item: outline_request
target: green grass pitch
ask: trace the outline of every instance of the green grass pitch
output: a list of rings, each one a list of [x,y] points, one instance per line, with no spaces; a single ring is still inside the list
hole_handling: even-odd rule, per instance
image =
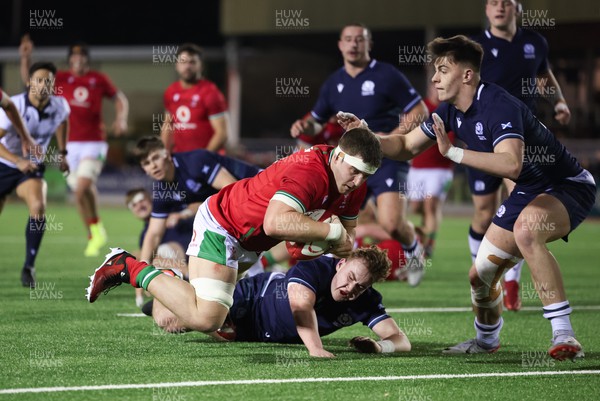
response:
[[[0,400],[263,400],[507,400],[582,400],[597,399],[600,386],[600,335],[600,297],[598,293],[600,223],[588,220],[572,234],[569,243],[557,242],[550,245],[561,266],[569,300],[575,309],[572,320],[579,339],[585,347],[586,359],[578,362],[556,362],[545,356],[551,335],[550,326],[537,309],[506,313],[500,352],[493,355],[443,356],[440,349],[472,337],[474,333],[472,312],[391,312],[392,316],[407,333],[413,345],[411,353],[399,355],[360,355],[346,346],[347,340],[356,335],[370,335],[370,329],[356,325],[324,338],[324,346],[338,357],[331,360],[310,359],[302,345],[273,345],[242,343],[217,344],[202,334],[167,335],[161,332],[148,317],[120,317],[117,313],[137,313],[132,288],[124,285],[90,305],[84,297],[88,277],[103,259],[82,257],[86,238],[74,206],[50,204],[47,210],[49,225],[36,263],[40,288],[33,290],[21,287],[19,277],[24,255],[24,232],[28,213],[22,204],[7,204],[0,218],[0,342]],[[470,298],[467,274],[470,262],[466,241],[469,219],[447,217],[438,236],[436,254],[420,287],[410,289],[405,283],[391,282],[377,285],[389,310],[401,308],[469,307]],[[126,209],[104,208],[101,213],[109,235],[109,245],[135,250],[141,225]],[[118,385],[115,389],[9,394],[6,389]],[[523,272],[522,293],[524,307],[541,307],[525,267]],[[219,381],[247,381],[234,384],[202,383],[191,386],[124,388],[119,385]],[[542,375],[535,372],[566,372],[597,371],[586,374]],[[290,382],[283,379],[332,378],[336,380]],[[514,372],[531,376],[502,376],[498,374]],[[460,378],[424,375],[463,375]],[[468,376],[483,373],[493,374],[483,377]],[[597,308],[577,309],[578,305]]]

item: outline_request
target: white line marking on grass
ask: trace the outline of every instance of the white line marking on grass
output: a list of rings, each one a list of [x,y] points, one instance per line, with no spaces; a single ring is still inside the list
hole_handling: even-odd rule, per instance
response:
[[[390,313],[424,313],[447,312],[471,312],[473,308],[467,307],[433,307],[431,308],[386,308],[386,311]],[[600,305],[583,305],[581,306],[571,306],[575,310],[600,310]],[[147,315],[140,313],[117,313],[117,316],[122,317],[146,317]],[[522,307],[521,311],[541,311],[542,307]]]
[[[472,307],[433,307],[431,308],[386,308],[386,311],[392,313],[422,313],[445,312],[472,312]],[[577,310],[600,310],[600,305],[584,305],[580,306],[572,306],[572,309]],[[543,310],[541,305],[538,307],[522,307],[521,310],[524,311],[539,311]]]
[[[64,387],[20,388],[0,390],[0,394],[37,393],[80,391],[112,390],[154,388],[183,387],[193,387],[235,385],[276,384],[301,383],[371,381],[386,381],[444,379],[479,378],[498,377],[550,376],[567,375],[596,375],[600,374],[600,370],[583,370],[579,371],[548,371],[526,372],[509,372],[466,374],[445,374],[398,376],[358,377],[307,378],[285,379],[261,379],[243,380],[176,382],[137,384],[105,385]]]

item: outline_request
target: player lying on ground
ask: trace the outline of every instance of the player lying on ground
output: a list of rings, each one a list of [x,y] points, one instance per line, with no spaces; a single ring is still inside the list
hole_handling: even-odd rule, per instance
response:
[[[441,103],[429,120],[404,136],[397,135],[380,138],[385,156],[404,160],[412,158],[437,142],[441,154],[457,163],[478,169],[486,173],[511,179],[517,184],[508,198],[502,203],[485,235],[470,273],[471,293],[475,320],[476,338],[446,349],[446,353],[491,353],[497,351],[500,345],[499,334],[503,324],[502,314],[502,288],[500,282],[503,273],[524,258],[530,267],[533,282],[543,305],[543,316],[551,321],[553,338],[548,353],[557,360],[572,359],[583,356],[583,348],[576,339],[569,317],[572,311],[564,289],[560,270],[557,262],[545,244],[562,238],[565,242],[569,235],[588,215],[595,202],[596,186],[592,177],[524,104],[497,85],[481,81],[479,73],[483,51],[479,44],[463,36],[456,36],[448,39],[438,38],[428,44],[428,49],[432,53],[436,72],[432,77]],[[463,149],[452,146],[447,135],[447,130],[452,130],[469,148]],[[354,116],[346,116],[339,122],[346,128],[360,126],[361,122]],[[534,157],[541,150],[544,157]]]
[[[385,251],[374,246],[355,250],[345,259],[335,259],[325,256],[309,261],[302,261],[285,273],[263,273],[238,281],[234,293],[234,301],[229,313],[226,326],[217,332],[223,338],[233,341],[280,343],[304,343],[312,357],[334,357],[332,353],[324,349],[321,338],[340,329],[361,322],[379,336],[380,342],[364,336],[351,338],[350,344],[360,352],[379,353],[410,351],[411,343],[383,307],[381,294],[371,287],[373,283],[384,280],[389,274],[390,264]],[[169,332],[184,332],[186,328],[178,324],[176,318],[162,307],[152,311],[155,322]]]

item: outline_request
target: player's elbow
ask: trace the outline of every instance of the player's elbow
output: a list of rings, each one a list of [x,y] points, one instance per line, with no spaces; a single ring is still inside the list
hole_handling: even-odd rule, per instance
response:
[[[272,238],[279,239],[281,235],[280,225],[277,224],[277,216],[272,214],[267,213],[263,221],[263,229],[266,235]]]
[[[522,169],[522,163],[518,161],[512,161],[511,163],[507,164],[507,168],[506,177],[507,178],[511,180],[516,181],[520,174]]]

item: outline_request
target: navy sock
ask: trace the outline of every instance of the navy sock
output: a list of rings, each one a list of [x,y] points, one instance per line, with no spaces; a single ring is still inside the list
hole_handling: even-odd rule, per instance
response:
[[[35,262],[36,257],[45,231],[46,226],[45,221],[45,215],[38,219],[30,216],[28,222],[26,229],[26,249],[25,266],[33,267]]]

